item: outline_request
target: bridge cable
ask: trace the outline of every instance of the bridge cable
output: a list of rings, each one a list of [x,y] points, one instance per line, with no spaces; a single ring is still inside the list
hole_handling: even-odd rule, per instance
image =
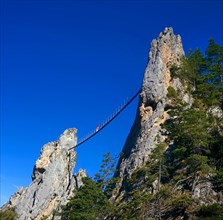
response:
[[[93,134],[91,134],[85,138],[85,139],[78,143],[74,146],[68,149],[69,150],[76,148],[90,139],[97,134],[109,124],[125,109],[140,93],[141,92],[141,88],[127,103],[123,105],[123,107],[118,110],[108,121],[103,124],[102,125],[98,130],[95,130]]]

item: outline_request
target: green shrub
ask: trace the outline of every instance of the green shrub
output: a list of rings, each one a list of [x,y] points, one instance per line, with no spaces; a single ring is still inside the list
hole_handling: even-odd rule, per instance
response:
[[[173,87],[169,86],[167,90],[168,90],[168,92],[167,97],[172,98],[178,99],[177,98],[178,96],[176,91]]]
[[[215,203],[215,204],[208,205],[206,206],[204,205],[199,208],[196,212],[196,216],[198,216],[198,217],[203,219],[218,220],[223,219],[223,206],[220,205]]]
[[[170,68],[170,72],[171,78],[174,78],[179,77],[180,68],[176,65],[174,63]]]
[[[15,211],[11,209],[10,209],[8,210],[7,210],[0,212],[0,219],[3,220],[15,220],[17,215]]]

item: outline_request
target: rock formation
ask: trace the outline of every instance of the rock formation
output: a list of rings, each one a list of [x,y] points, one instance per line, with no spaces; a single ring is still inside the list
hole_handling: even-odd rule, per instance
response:
[[[43,146],[40,156],[35,165],[32,176],[32,183],[26,188],[20,188],[1,209],[15,208],[19,220],[29,220],[33,219],[38,220],[47,217],[47,219],[55,219],[58,217],[54,217],[54,213],[59,210],[60,206],[66,204],[68,198],[73,194],[73,190],[79,187],[82,183],[81,179],[86,176],[85,170],[80,170],[77,175],[73,176],[73,171],[76,161],[76,152],[68,149],[76,145],[77,138],[76,135],[76,129],[66,129],[57,142],[51,142]]]
[[[167,96],[169,86],[171,86],[177,91],[178,91],[181,97],[185,102],[190,103],[192,99],[184,92],[179,91],[184,89],[181,83],[178,79],[171,80],[170,71],[170,67],[174,64],[180,64],[181,58],[184,54],[180,35],[174,35],[172,28],[167,28],[159,35],[158,39],[152,41],[149,56],[149,61],[145,71],[138,107],[135,121],[128,136],[122,151],[122,157],[120,157],[117,168],[118,172],[117,175],[121,180],[118,184],[116,191],[120,195],[125,189],[125,182],[131,175],[133,171],[145,164],[151,151],[156,147],[158,134],[161,139],[165,139],[160,125],[164,123],[168,117],[166,110],[171,103]]]
[[[173,64],[177,65],[181,65],[181,58],[184,54],[180,35],[174,35],[172,28],[165,28],[164,32],[161,32],[158,38],[152,41],[149,56],[148,64],[145,71],[135,120],[127,139],[118,162],[116,175],[117,181],[113,194],[113,198],[118,205],[125,200],[128,191],[127,182],[135,171],[145,165],[154,148],[156,148],[159,141],[164,142],[168,135],[166,131],[162,129],[162,125],[169,119],[171,120],[177,116],[170,117],[168,113],[169,109],[174,107],[174,97],[170,98],[168,94],[171,88],[177,93],[177,97],[186,109],[192,106],[193,100],[192,96],[187,91],[186,84],[184,85],[179,78],[171,78],[170,69]],[[82,185],[82,178],[86,176],[85,171],[80,170],[78,174],[74,176],[72,175],[76,160],[76,152],[67,150],[76,144],[76,129],[67,129],[60,137],[58,141],[46,144],[42,149],[41,154],[34,167],[32,178],[32,183],[26,189],[20,188],[10,199],[8,203],[3,206],[2,210],[14,207],[20,220],[29,220],[34,219],[39,220],[45,217],[48,219],[58,219],[54,214],[54,210],[58,211],[61,206],[66,204],[67,200],[72,194],[73,189],[78,188]],[[202,176],[202,181],[196,181],[190,195],[192,198],[196,198],[202,204],[206,204],[210,203],[209,195],[215,203],[220,198],[214,190],[208,174]],[[217,117],[222,118],[222,111],[219,107],[214,106],[208,112]],[[158,189],[158,178],[152,181],[151,193]],[[155,209],[149,208],[148,213],[152,216],[158,216],[152,213]],[[136,184],[141,185],[140,178]],[[168,140],[167,145],[174,140]]]

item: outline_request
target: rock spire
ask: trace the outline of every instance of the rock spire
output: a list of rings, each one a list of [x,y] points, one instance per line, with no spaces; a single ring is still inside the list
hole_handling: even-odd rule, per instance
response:
[[[168,89],[169,86],[173,86],[177,90],[182,89],[182,86],[180,82],[176,80],[171,80],[170,71],[171,64],[180,64],[181,58],[184,54],[180,35],[174,35],[172,28],[165,28],[164,32],[161,32],[158,38],[152,41],[149,56],[149,60],[145,72],[136,116],[135,120],[122,151],[122,155],[119,160],[117,168],[118,172],[117,175],[121,180],[118,184],[116,192],[120,195],[125,189],[125,182],[131,175],[133,171],[145,164],[151,151],[156,147],[158,134],[163,139],[165,138],[162,132],[161,125],[168,117],[166,110],[169,101],[167,97]],[[185,99],[189,97],[181,97]],[[186,96],[185,92],[183,96]]]
[[[74,189],[79,187],[82,184],[81,179],[86,176],[85,171],[81,170],[79,172],[76,176],[73,176],[73,171],[76,161],[76,152],[68,149],[76,145],[77,138],[76,135],[76,129],[68,129],[60,136],[58,141],[48,143],[43,146],[40,156],[35,164],[32,176],[32,183],[26,188],[20,188],[1,209],[15,208],[19,220],[30,220],[32,219],[39,220],[45,217],[48,219],[57,219],[54,216],[54,212],[59,210],[60,206],[66,204],[67,200],[72,194]]]

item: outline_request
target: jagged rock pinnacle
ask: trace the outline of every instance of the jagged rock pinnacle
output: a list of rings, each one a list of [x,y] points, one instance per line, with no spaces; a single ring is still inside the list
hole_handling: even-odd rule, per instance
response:
[[[180,35],[174,35],[172,28],[165,28],[164,32],[161,32],[158,39],[154,39],[151,44],[149,55],[149,61],[147,67],[145,71],[143,83],[142,88],[142,92],[141,97],[143,98],[143,102],[149,101],[151,102],[158,103],[158,101],[162,99],[166,96],[167,92],[167,88],[169,87],[171,81],[170,74],[170,68],[173,63],[178,64],[181,58],[184,54]]]
[[[141,92],[135,121],[128,136],[122,151],[123,153],[119,160],[117,168],[118,172],[116,176],[120,177],[120,181],[117,185],[117,189],[115,191],[120,196],[125,189],[125,183],[134,171],[145,164],[151,151],[156,147],[158,134],[162,139],[166,138],[161,134],[161,125],[169,117],[165,109],[166,105],[168,102],[167,94],[168,90],[167,90],[170,85],[177,89],[179,89],[182,85],[180,82],[172,80],[170,74],[170,67],[174,64],[180,64],[181,58],[184,54],[180,35],[174,35],[172,28],[165,28],[165,30],[159,34],[159,38],[152,40],[149,56],[149,60],[145,72],[142,87],[142,92]]]
[[[19,220],[29,220],[33,219],[38,220],[47,216],[47,219],[53,219],[53,210],[58,210],[60,206],[66,204],[67,200],[72,194],[74,189],[82,184],[81,178],[86,176],[86,172],[84,170],[80,170],[80,172],[77,176],[73,176],[73,171],[76,161],[76,152],[67,150],[77,144],[76,143],[77,139],[76,135],[77,129],[66,129],[57,142],[51,142],[43,146],[40,156],[35,164],[32,176],[32,183],[26,188],[20,188],[1,209],[3,210],[9,208],[15,208]]]

